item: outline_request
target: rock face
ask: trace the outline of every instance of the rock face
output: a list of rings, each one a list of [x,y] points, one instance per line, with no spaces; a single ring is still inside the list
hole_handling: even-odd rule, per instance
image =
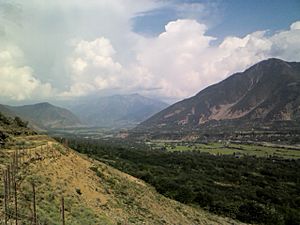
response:
[[[234,74],[221,82],[208,87],[192,97],[174,104],[140,124],[138,128],[143,129],[170,128],[179,130],[185,128],[195,128],[204,127],[212,122],[222,123],[223,122],[230,122],[242,124],[257,121],[262,124],[265,123],[272,123],[276,121],[300,121],[300,62],[288,62],[278,59],[269,59],[258,63],[243,72]]]
[[[80,121],[73,113],[66,109],[59,107],[55,106],[45,102],[46,103],[40,103],[32,105],[16,106],[9,106],[5,105],[5,106],[1,105],[0,111],[4,114],[11,116],[19,116],[24,120],[29,122],[30,126],[31,126],[39,130],[49,129],[54,128],[61,128],[81,126],[82,125]]]

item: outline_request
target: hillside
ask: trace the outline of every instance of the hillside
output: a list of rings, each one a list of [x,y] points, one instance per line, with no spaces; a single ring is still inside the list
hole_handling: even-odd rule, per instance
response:
[[[138,94],[133,94],[131,95],[117,95],[105,97],[96,97],[88,99],[83,100],[78,103],[74,104],[70,108],[81,120],[91,126],[110,127],[131,127],[144,120],[168,106],[167,104],[153,99],[147,98]]]
[[[211,125],[225,125],[232,124],[239,127],[250,127],[254,124],[261,126],[265,124],[269,125],[275,122],[294,122],[298,123],[300,120],[300,63],[296,62],[287,62],[277,59],[269,59],[256,64],[243,72],[234,74],[221,82],[208,87],[192,97],[176,103],[141,123],[138,129],[143,130],[153,130],[158,129],[167,130],[174,129],[178,131],[182,129],[198,129],[207,127]]]
[[[81,126],[82,124],[81,122],[73,113],[66,109],[52,105],[48,103],[38,103],[38,104],[19,106],[1,106],[0,110],[4,115],[12,116],[16,115],[20,117],[24,120],[29,121],[30,126],[34,127],[36,129],[41,130],[45,130],[55,128],[61,128]]]
[[[61,224],[61,206],[63,205],[66,224],[77,225],[122,224],[241,224],[230,219],[222,218],[166,198],[156,192],[154,188],[144,182],[117,170],[105,164],[88,158],[58,143],[47,136],[31,135],[13,135],[1,151],[0,166],[3,172],[11,162],[11,158],[15,158],[12,165],[11,179],[16,179],[17,185],[18,213],[18,223],[23,224],[31,224],[34,217],[33,210],[33,192],[32,185],[35,185],[36,213],[38,223],[47,224]],[[8,196],[6,202],[8,214],[15,216],[13,190],[8,195],[1,184],[0,192],[5,194],[0,194],[0,213],[1,223],[5,220],[3,196]],[[60,201],[64,197],[64,206]],[[1,176],[1,183],[5,182]],[[8,221],[15,221],[13,217]]]

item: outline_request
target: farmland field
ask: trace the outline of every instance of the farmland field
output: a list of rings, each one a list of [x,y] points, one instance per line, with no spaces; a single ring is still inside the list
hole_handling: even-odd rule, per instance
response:
[[[232,155],[241,156],[246,155],[262,157],[270,157],[268,156],[296,159],[300,159],[300,147],[295,146],[291,146],[273,145],[265,143],[257,144],[246,144],[224,143],[225,142],[219,143],[218,142],[212,143],[204,144],[188,142],[178,142],[174,141],[174,142],[161,140],[157,141],[148,142],[146,143],[153,149],[164,149],[171,152],[180,151],[196,151],[209,153],[215,155]]]

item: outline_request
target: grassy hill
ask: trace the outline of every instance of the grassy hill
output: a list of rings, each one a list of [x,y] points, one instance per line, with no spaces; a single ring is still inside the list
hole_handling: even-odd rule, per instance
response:
[[[169,199],[157,193],[153,187],[142,181],[100,162],[82,155],[46,136],[34,135],[26,135],[22,133],[15,134],[11,133],[9,139],[0,150],[0,166],[2,171],[7,170],[7,166],[13,162],[17,171],[15,177],[17,186],[18,216],[19,224],[32,224],[33,214],[33,193],[32,184],[35,184],[35,192],[37,221],[42,224],[61,224],[61,199],[64,198],[65,218],[66,224],[79,225],[98,224],[241,224],[230,219],[219,217],[211,214],[200,209],[191,207]],[[10,197],[7,201],[7,212],[11,217],[9,221],[15,221],[15,208],[12,187]],[[0,188],[0,218],[4,221],[4,195],[3,184]],[[0,183],[4,183],[4,177],[1,176]],[[13,156],[17,154],[18,160]]]

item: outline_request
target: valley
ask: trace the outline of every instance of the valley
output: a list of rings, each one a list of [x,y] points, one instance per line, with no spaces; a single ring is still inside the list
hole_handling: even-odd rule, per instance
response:
[[[189,205],[203,208],[208,211],[219,215],[237,219],[243,222],[253,224],[299,224],[300,220],[299,203],[299,187],[300,151],[299,147],[251,144],[253,145],[246,145],[227,143],[211,143],[201,144],[179,141],[158,141],[136,142],[116,140],[105,141],[74,138],[67,141],[72,148],[91,157],[145,181],[154,186],[157,191],[165,196]]]
[[[49,1],[27,0],[0,0],[0,225],[300,225],[300,0],[122,0],[53,0]]]
[[[108,140],[109,139],[118,137],[122,131],[122,130],[103,127],[83,127],[79,128],[73,128],[55,129],[51,129],[47,131],[47,134],[53,137],[78,137],[90,139],[104,139]],[[124,130],[125,133],[128,130]]]
[[[202,224],[244,224],[232,219],[214,215],[199,208],[186,205],[170,199],[160,194],[149,184],[137,178],[120,171],[94,158],[89,154],[80,154],[69,147],[64,139],[62,144],[45,135],[37,135],[30,129],[19,125],[12,120],[1,115],[0,126],[2,144],[0,151],[0,168],[9,176],[1,176],[0,181],[4,185],[0,185],[0,221],[4,224],[17,223],[22,224],[41,224],[62,224],[63,217],[65,224],[91,225],[100,224]]]

